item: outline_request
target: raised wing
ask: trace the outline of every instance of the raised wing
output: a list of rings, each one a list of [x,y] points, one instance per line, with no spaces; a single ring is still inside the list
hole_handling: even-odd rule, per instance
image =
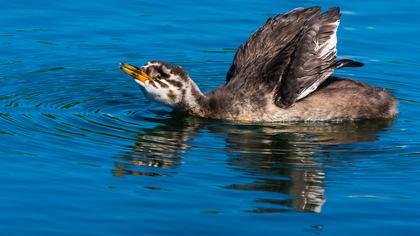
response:
[[[227,84],[234,84],[241,87],[250,89],[256,86],[264,86],[275,90],[274,97],[275,104],[280,107],[287,107],[310,94],[333,73],[334,69],[349,66],[360,66],[364,64],[348,60],[336,61],[336,33],[340,18],[339,9],[334,7],[321,15],[319,6],[305,9],[300,8],[271,19],[251,36],[246,43],[239,48],[235,56],[234,61],[227,75]]]
[[[293,51],[291,49],[291,42],[294,42],[308,20],[320,13],[320,7],[313,7],[311,8],[299,8],[285,14],[279,15],[273,18],[269,18],[266,23],[250,36],[246,43],[240,46],[236,53],[232,64],[227,74],[226,82],[244,83],[253,82],[256,80],[263,80],[270,83],[273,79],[278,81],[281,73],[289,63],[290,55]]]
[[[299,100],[305,97],[318,88],[318,86],[330,76],[336,68],[336,48],[337,40],[336,33],[340,19],[339,8],[331,8],[330,10],[320,15],[317,15],[310,19],[302,30],[296,49],[292,55],[292,60],[283,73],[280,83],[276,88],[275,101],[276,105],[283,107],[287,107]]]

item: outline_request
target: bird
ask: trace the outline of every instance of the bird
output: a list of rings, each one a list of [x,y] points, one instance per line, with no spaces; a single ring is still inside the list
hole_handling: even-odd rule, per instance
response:
[[[140,67],[125,63],[120,63],[120,69],[135,79],[145,96],[152,100],[170,107],[187,115],[238,122],[273,122],[354,121],[370,119],[392,119],[398,114],[396,98],[384,89],[375,87],[362,82],[346,78],[339,78],[332,75],[335,70],[345,67],[361,67],[363,63],[348,59],[337,60],[337,31],[340,20],[340,9],[336,6],[322,13],[320,7],[310,7],[308,8],[297,8],[289,12],[269,18],[264,25],[255,31],[237,50],[226,76],[226,82],[219,87],[207,93],[203,93],[184,68],[161,61],[150,61]]]

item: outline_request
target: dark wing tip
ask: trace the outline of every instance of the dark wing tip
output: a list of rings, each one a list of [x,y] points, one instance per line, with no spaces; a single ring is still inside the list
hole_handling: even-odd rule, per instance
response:
[[[365,64],[360,62],[354,61],[348,66],[351,67],[361,67],[365,65]]]
[[[330,8],[327,12],[328,14],[328,12],[335,15],[340,13],[340,8],[336,6],[337,7],[334,7]]]
[[[333,7],[331,8],[327,11],[323,13],[321,17],[324,19],[331,19],[332,21],[336,21],[340,19],[340,8],[338,7]]]
[[[321,7],[319,6],[312,6],[314,7],[302,8],[303,10],[303,12],[308,13],[312,13],[319,12],[321,11]]]
[[[345,67],[360,67],[364,66],[364,64],[360,62],[355,61],[348,59],[344,59],[342,60],[338,60],[335,64],[336,69],[339,69]]]
[[[301,14],[308,15],[313,15],[317,13],[319,14],[321,10],[321,7],[319,6],[312,6],[314,7],[302,8],[304,7],[299,7],[292,10],[286,13],[281,13],[275,16],[274,19],[275,20],[281,17],[284,18],[294,15],[303,15]]]
[[[297,8],[301,10],[302,10],[303,13],[309,14],[320,13],[321,9],[321,7],[319,6],[312,6],[314,7],[302,8]]]

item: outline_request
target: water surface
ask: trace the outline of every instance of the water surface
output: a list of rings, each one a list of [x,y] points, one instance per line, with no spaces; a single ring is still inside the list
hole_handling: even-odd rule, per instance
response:
[[[239,234],[244,235],[356,235],[415,235],[420,233],[420,199],[418,194],[420,175],[419,117],[420,55],[418,22],[420,2],[405,0],[396,2],[368,1],[246,1],[144,1],[24,1],[3,1],[0,13],[0,162],[2,168],[0,175],[0,229],[4,235],[123,235],[127,234],[166,235],[170,234],[187,235]],[[301,6],[321,5],[325,8],[338,5],[342,10],[338,47],[340,57],[363,61],[366,67],[336,71],[336,76],[348,77],[389,89],[400,101],[400,114],[395,120],[352,123],[237,124],[183,116],[145,99],[135,83],[117,68],[120,61],[141,65],[149,60],[157,59],[183,65],[204,92],[222,84],[237,47],[270,16]]]

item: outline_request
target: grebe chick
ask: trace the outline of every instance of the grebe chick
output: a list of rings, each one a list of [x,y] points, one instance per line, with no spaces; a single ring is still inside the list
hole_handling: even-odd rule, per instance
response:
[[[158,61],[152,61],[139,68],[123,62],[120,67],[124,72],[134,77],[144,94],[151,99],[191,115],[235,121],[275,122],[282,121],[336,121],[381,118],[393,118],[397,113],[397,100],[383,89],[373,87],[364,83],[352,80],[332,77],[333,70],[345,67],[358,67],[364,64],[350,60],[336,60],[336,33],[340,19],[339,8],[333,8],[322,14],[319,7],[310,8],[298,8],[288,13],[269,18],[265,24],[249,37],[246,43],[238,49],[226,77],[226,83],[211,92],[203,94],[195,83],[183,68]]]

